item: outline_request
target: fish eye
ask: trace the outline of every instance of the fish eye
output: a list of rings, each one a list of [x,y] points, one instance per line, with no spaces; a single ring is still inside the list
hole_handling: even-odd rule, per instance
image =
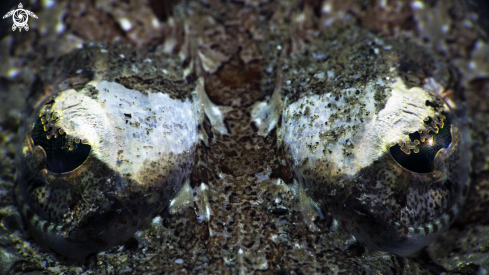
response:
[[[46,154],[46,162],[47,170],[54,173],[63,173],[71,171],[83,164],[88,157],[91,149],[91,145],[84,144],[78,139],[69,140],[62,129],[56,129],[50,125],[50,121],[55,119],[52,114],[46,114],[38,119],[34,124],[32,132],[32,137],[35,146],[41,146]]]
[[[434,118],[428,117],[424,122],[424,126],[428,126],[428,129],[414,132],[409,134],[409,140],[400,142],[389,149],[391,155],[397,163],[407,170],[417,173],[432,173],[435,169],[435,158],[437,154],[441,149],[448,148],[452,141],[451,132],[453,116],[450,112],[442,111],[442,106],[427,101],[425,106],[430,106],[439,112]]]
[[[371,249],[390,252],[403,256],[408,255],[429,244],[453,222],[466,198],[469,188],[470,151],[468,145],[468,131],[464,117],[463,105],[457,97],[445,98],[445,91],[453,89],[452,79],[445,61],[435,55],[406,41],[401,42],[356,29],[348,29],[338,33],[325,33],[322,38],[307,45],[305,49],[312,58],[298,52],[285,61],[282,67],[284,83],[282,89],[283,111],[282,120],[277,130],[278,139],[277,146],[283,149],[286,161],[295,178],[307,191],[309,196],[360,242]]]
[[[199,141],[200,110],[194,98],[196,85],[183,81],[178,60],[166,55],[153,56],[127,47],[93,43],[62,57],[53,64],[46,79],[49,95],[25,121],[22,131],[23,141],[18,148],[17,175],[15,193],[18,206],[27,228],[35,240],[46,249],[70,258],[78,258],[122,244],[165,207],[189,179],[194,167]]]

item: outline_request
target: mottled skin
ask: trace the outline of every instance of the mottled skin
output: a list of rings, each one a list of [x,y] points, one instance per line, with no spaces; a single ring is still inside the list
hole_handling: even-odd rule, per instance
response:
[[[356,29],[345,29],[340,32],[332,31],[286,61],[282,68],[285,83],[283,89],[285,105],[280,133],[281,144],[286,152],[288,161],[300,182],[312,191],[311,196],[363,243],[372,248],[402,255],[408,255],[429,243],[453,222],[464,202],[469,190],[469,170],[470,156],[467,123],[458,96],[443,99],[444,93],[455,85],[443,60],[432,57],[422,49],[408,43],[395,41]],[[390,151],[391,147],[400,144],[399,154],[414,158],[418,155],[428,155],[427,151],[438,143],[432,138],[446,127],[450,131],[451,141],[444,144],[445,148],[433,152],[424,166],[433,166],[432,170],[408,165],[421,160],[413,159],[406,162],[399,162]],[[412,133],[421,134],[418,139],[408,137]],[[451,103],[451,109],[444,101]]]
[[[202,157],[208,167],[201,170],[190,180],[193,197],[193,208],[186,208],[190,201],[184,197],[181,209],[177,207],[173,211],[163,210],[151,224],[121,246],[104,253],[92,254],[81,264],[59,257],[55,260],[34,245],[37,255],[26,249],[31,269],[41,269],[45,260],[44,268],[59,268],[64,271],[81,272],[76,266],[95,273],[173,273],[251,273],[259,269],[266,273],[375,273],[403,272],[412,274],[426,272],[411,260],[390,254],[367,250],[347,233],[324,211],[322,217],[316,218],[318,211],[314,204],[307,201],[305,191],[295,184],[292,173],[276,156],[283,155],[273,134],[265,136],[259,135],[261,128],[256,122],[251,123],[252,104],[267,99],[284,80],[275,75],[281,58],[300,50],[306,44],[317,37],[319,20],[315,19],[309,5],[246,2],[224,4],[211,1],[204,5],[192,3],[176,7],[173,33],[179,34],[185,28],[185,37],[166,32],[165,45],[175,45],[170,51],[183,53],[187,76],[191,81],[204,75],[206,92],[214,103],[221,105],[221,110],[225,115],[226,134],[206,122],[202,125],[210,139]],[[86,39],[113,41],[122,31],[116,28],[113,32],[87,31],[78,33]],[[123,42],[131,41],[138,32],[122,37]],[[149,40],[134,43],[154,48]],[[67,19],[75,29],[74,16]],[[299,17],[301,13],[306,14],[310,20]],[[81,22],[87,13],[80,13]],[[16,265],[14,270],[20,271],[20,265]],[[147,18],[139,17],[143,24]],[[75,3],[69,8],[76,10]],[[116,8],[115,15],[122,9]]]
[[[41,73],[47,81],[33,96],[42,95],[46,97],[32,115],[24,121],[25,138],[18,151],[19,156],[16,195],[19,209],[32,236],[47,249],[72,258],[84,257],[90,253],[107,249],[124,242],[166,206],[188,178],[197,156],[199,115],[198,105],[194,103],[193,85],[185,83],[180,77],[182,73],[175,70],[176,61],[169,56],[140,53],[129,47],[100,44],[86,44],[83,48],[59,59],[45,72]],[[66,156],[83,145],[91,146],[89,154],[72,166],[67,167],[68,159],[79,157],[80,152]],[[52,147],[62,148],[58,151],[46,150]],[[65,137],[66,142],[57,142]]]

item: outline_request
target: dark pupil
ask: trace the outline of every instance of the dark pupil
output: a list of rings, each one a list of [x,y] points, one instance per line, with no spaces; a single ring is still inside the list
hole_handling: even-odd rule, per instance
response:
[[[450,117],[447,113],[443,112],[442,113],[445,117],[443,128],[439,128],[438,133],[430,132],[430,133],[433,138],[433,142],[431,145],[428,138],[425,142],[421,142],[418,146],[420,152],[415,153],[411,150],[410,155],[403,152],[398,144],[390,148],[390,152],[395,161],[405,168],[413,172],[420,173],[429,173],[434,171],[434,160],[438,151],[449,146],[452,141],[451,132],[451,121]],[[409,134],[411,141],[418,140],[420,141],[420,133],[417,132]],[[424,123],[431,123],[431,119]]]
[[[57,137],[50,135],[52,128],[47,129],[47,131],[44,131],[44,126],[40,117],[35,123],[32,133],[32,138],[36,146],[41,146],[44,150],[47,156],[47,169],[54,173],[62,173],[71,171],[82,165],[85,160],[87,159],[92,146],[80,143],[71,142],[72,151],[70,148],[70,143],[67,138],[65,133],[61,135],[58,131]]]

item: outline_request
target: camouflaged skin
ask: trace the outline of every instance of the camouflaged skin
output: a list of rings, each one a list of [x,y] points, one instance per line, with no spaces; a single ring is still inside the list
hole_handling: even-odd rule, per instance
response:
[[[167,17],[154,5],[135,5],[130,3],[76,2],[44,8],[45,13],[34,10],[41,19],[44,14],[52,19],[41,22],[44,36],[33,26],[27,37],[16,35],[2,44],[2,50],[9,49],[8,55],[14,57],[2,66],[2,76],[17,80],[7,86],[25,94],[29,90],[20,80],[32,84],[34,75],[45,60],[61,55],[82,44],[85,39],[127,43],[167,52],[182,53],[184,65],[193,62],[187,71],[191,79],[204,74],[206,92],[225,114],[226,134],[214,133],[207,121],[204,125],[211,141],[206,159],[211,169],[191,180],[191,197],[181,197],[184,202],[194,201],[194,208],[175,208],[173,212],[163,210],[146,228],[139,231],[123,245],[104,252],[90,255],[81,263],[44,252],[23,229],[8,193],[2,193],[2,243],[2,270],[22,273],[32,271],[105,274],[186,273],[213,274],[219,272],[226,274],[244,273],[287,274],[301,273],[360,274],[394,273],[417,274],[437,273],[458,270],[456,257],[465,252],[432,252],[428,258],[425,250],[411,258],[369,250],[360,244],[326,213],[318,217],[315,205],[304,200],[304,193],[293,181],[292,173],[274,160],[276,142],[272,136],[263,138],[268,129],[262,129],[253,114],[260,113],[264,121],[268,112],[259,112],[251,104],[268,102],[278,82],[275,69],[281,58],[297,51],[339,22],[352,15],[360,25],[391,35],[413,30],[424,23],[424,13],[440,12],[428,29],[420,27],[419,33],[429,40],[416,41],[418,35],[412,35],[414,42],[439,45],[441,34],[434,26],[441,26],[448,9],[460,10],[455,2],[432,3],[421,9],[412,2],[397,1],[367,4],[344,1],[327,1],[323,3],[300,3],[257,1],[230,3],[209,1],[204,4],[189,2],[177,6]],[[455,23],[444,35],[451,39],[451,46],[444,49],[463,67],[471,55],[462,45],[473,43],[474,31],[460,23],[464,15],[456,14],[452,19]],[[475,191],[477,207],[472,208],[473,217],[485,213],[484,196]],[[18,67],[17,60],[28,60],[29,67]],[[129,30],[121,28],[125,19],[133,25]],[[479,268],[483,261],[467,266]],[[485,137],[481,126],[477,137]],[[286,179],[282,181],[270,181],[271,177]],[[477,125],[485,125],[482,117]],[[481,168],[485,161],[477,159]],[[202,179],[208,180],[205,185],[200,184]],[[451,251],[461,248],[455,244]],[[472,227],[469,220],[465,229]],[[94,24],[101,28],[89,28]]]
[[[392,252],[399,255],[409,255],[432,241],[454,221],[464,202],[470,187],[469,172],[470,168],[469,131],[461,103],[448,97],[444,102],[443,94],[455,84],[444,61],[407,42],[399,42],[354,28],[347,28],[339,31],[332,30],[294,55],[282,65],[283,77],[284,109],[279,135],[290,166],[301,183],[311,191],[311,197],[328,211],[362,243],[373,249]],[[433,168],[410,166],[410,162],[423,162],[416,155],[428,155],[430,148],[443,141],[435,137],[444,130],[450,133],[450,140],[439,151],[431,153],[425,165]],[[399,162],[396,154],[391,151],[393,146],[398,146],[399,153],[411,161]],[[411,137],[411,133],[420,134],[418,139]],[[454,116],[458,111],[460,118]]]
[[[19,156],[16,195],[18,206],[28,229],[37,242],[47,249],[71,258],[79,258],[96,251],[105,250],[115,245],[123,243],[160,211],[168,205],[170,200],[181,188],[194,168],[197,154],[199,115],[198,107],[192,95],[195,86],[185,83],[175,65],[176,61],[167,56],[144,54],[129,47],[92,43],[57,60],[44,74],[44,89],[37,92],[47,96],[25,123],[23,143],[19,147]],[[88,155],[82,157],[81,162],[66,168],[67,158],[77,158],[83,145],[90,146]],[[48,149],[53,147],[62,147],[61,152]],[[74,150],[78,150],[74,155],[63,156]]]

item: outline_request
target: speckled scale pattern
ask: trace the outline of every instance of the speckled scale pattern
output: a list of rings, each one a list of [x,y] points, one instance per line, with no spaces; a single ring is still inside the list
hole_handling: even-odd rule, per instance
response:
[[[135,88],[146,93],[159,92],[163,90],[173,98],[189,98],[190,94],[182,81],[181,74],[181,68],[179,59],[168,55],[156,54],[150,51],[142,51],[127,45],[119,45],[115,46],[110,44],[97,42],[92,42],[85,45],[85,52],[73,51],[54,61],[52,65],[42,72],[42,77],[48,82],[44,84],[54,85],[58,90],[73,87],[74,82],[80,87],[95,73],[100,73],[108,81],[114,81],[130,89]],[[167,77],[164,79],[160,78],[163,74]]]
[[[198,143],[199,107],[193,103],[193,86],[184,81],[174,59],[168,56],[145,54],[129,47],[100,44],[86,44],[84,48],[61,58],[46,70],[46,90],[52,94],[43,101],[26,123],[25,138],[20,151],[23,156],[20,164],[16,191],[19,207],[34,238],[49,249],[69,257],[80,257],[125,241],[149,219],[169,204],[170,198],[175,195],[193,170]],[[45,162],[48,151],[34,143],[32,135],[34,122],[40,118],[47,136],[40,138],[56,139],[64,133],[67,138],[66,150],[72,150],[78,143],[91,145],[90,152],[86,160],[72,171],[52,172]],[[74,60],[81,60],[78,67],[73,66]]]
[[[358,24],[347,24],[346,29],[367,26],[392,34],[416,28],[412,21],[421,20],[412,14],[425,12],[411,8],[412,1],[388,1],[386,7],[352,1],[297,2],[291,1],[182,1],[165,17],[156,17],[149,5],[143,5],[130,12],[126,11],[132,4],[115,0],[108,4],[101,1],[81,1],[59,4],[43,13],[35,12],[47,22],[40,31],[33,27],[28,34],[44,34],[60,25],[65,28],[58,33],[31,39],[42,42],[39,47],[26,47],[37,54],[48,44],[47,58],[62,54],[81,45],[81,40],[90,39],[134,44],[143,47],[143,51],[169,52],[184,58],[170,58],[170,64],[183,64],[190,83],[203,76],[206,94],[224,116],[225,133],[205,118],[199,129],[205,129],[208,140],[197,157],[199,164],[198,171],[191,175],[186,207],[165,209],[122,244],[102,252],[89,255],[82,264],[48,253],[29,237],[19,238],[32,269],[49,270],[53,272],[143,274],[165,273],[230,274],[241,273],[286,274],[373,274],[386,273],[427,274],[426,266],[409,258],[365,248],[326,207],[319,210],[318,203],[325,202],[319,193],[310,191],[284,158],[284,140],[276,136],[276,129],[271,130],[258,123],[255,107],[273,102],[272,93],[277,90],[291,96],[291,89],[282,75],[289,73],[280,64],[292,64],[289,68],[300,70],[293,65],[296,58],[303,58],[303,64],[309,65],[317,62],[303,49],[315,50],[314,41],[341,35],[345,29],[337,23],[353,17]],[[81,78],[90,78],[91,72],[66,82],[57,92],[69,88]],[[35,73],[45,56],[30,61],[28,68]],[[344,36],[346,43],[338,43],[338,49],[351,50],[349,33]],[[123,78],[125,88],[141,88],[131,82],[137,78]],[[404,81],[408,89],[423,81],[423,77],[414,77],[412,82]],[[383,177],[394,177],[400,174],[386,166]],[[355,100],[356,90],[351,90],[348,100],[358,105],[360,100]],[[383,107],[370,104],[370,113],[374,114]],[[49,83],[45,83],[48,89],[32,89],[42,93],[50,93]],[[379,101],[391,91],[379,90]],[[269,115],[280,108],[276,108],[257,113]],[[152,174],[166,168],[152,165]],[[60,83],[54,78],[44,74],[43,79]],[[337,108],[344,101],[343,97],[334,101]],[[311,114],[315,108],[307,108],[300,113]],[[377,64],[365,59],[360,59],[375,68]],[[135,127],[139,121],[128,120],[128,124]],[[394,203],[388,211],[400,211]],[[376,37],[364,29],[359,28],[371,38]],[[78,70],[75,62],[71,62],[74,72]],[[419,60],[429,60],[429,53]],[[320,84],[314,92],[321,94]],[[360,101],[369,100],[364,93]],[[403,20],[410,20],[409,24],[401,25]],[[363,206],[351,204],[354,210]],[[25,270],[23,263],[15,268]],[[176,190],[171,196],[181,197]],[[31,232],[25,236],[44,234]],[[276,124],[283,129],[283,120]],[[62,22],[53,18],[68,18]],[[439,5],[452,1],[438,1]],[[440,24],[429,24],[438,29]],[[140,72],[152,67],[146,65]],[[100,28],[93,28],[94,21]],[[136,204],[139,197],[132,197]],[[325,137],[334,140],[334,135]]]
[[[282,124],[278,134],[290,165],[301,182],[312,191],[313,197],[358,239],[369,247],[402,255],[410,254],[430,242],[452,223],[467,195],[469,163],[467,130],[462,120],[453,115],[454,111],[442,100],[441,93],[452,80],[447,67],[440,59],[432,58],[420,48],[352,28],[337,33],[331,32],[304,49],[282,65],[284,84],[284,110]],[[395,161],[388,150],[398,143],[405,154],[421,154],[417,144],[431,139],[446,118],[441,111],[450,113],[454,120],[451,125],[445,123],[445,127],[451,127],[452,142],[448,148],[440,150],[432,161],[436,171],[423,174],[410,171]],[[412,140],[407,134],[421,132],[420,140]],[[442,84],[428,85],[428,79],[432,82]],[[424,60],[418,56],[428,56]]]

